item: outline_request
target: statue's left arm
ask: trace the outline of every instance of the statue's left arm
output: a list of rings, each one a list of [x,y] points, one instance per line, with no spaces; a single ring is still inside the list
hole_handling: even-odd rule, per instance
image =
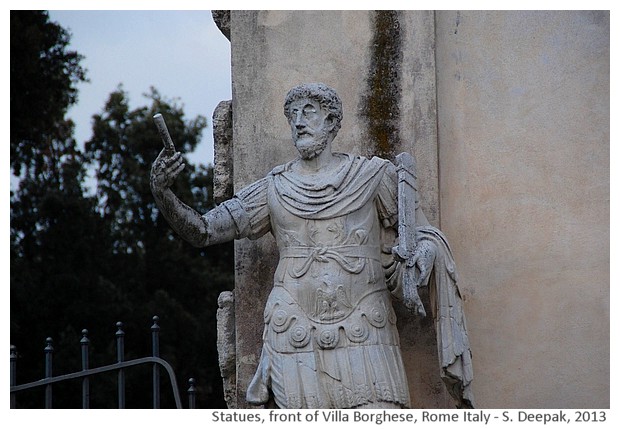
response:
[[[473,374],[471,354],[462,300],[458,287],[456,267],[448,241],[440,230],[430,225],[416,198],[415,211],[417,244],[409,265],[415,265],[419,271],[418,282],[420,286],[428,286],[431,303],[431,313],[435,323],[437,344],[441,375],[449,392],[456,402],[459,408],[474,408],[474,400],[471,385]],[[392,253],[392,248],[398,241],[397,233],[398,228],[397,181],[395,166],[391,165],[386,170],[385,176],[379,191],[379,213],[383,223],[383,245],[384,263],[387,285],[397,299],[402,300],[402,277],[401,272],[407,262],[398,261]]]

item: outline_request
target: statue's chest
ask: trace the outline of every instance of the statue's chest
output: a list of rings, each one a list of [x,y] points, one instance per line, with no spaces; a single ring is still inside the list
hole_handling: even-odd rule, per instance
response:
[[[268,200],[270,211],[272,230],[279,248],[295,246],[306,246],[315,247],[353,245],[358,245],[371,243],[378,244],[379,228],[377,210],[372,199],[353,212],[324,219],[309,219],[296,216],[285,209],[273,195]]]
[[[379,221],[375,204],[371,200],[349,213],[325,219],[307,219],[294,215],[279,204],[277,197],[269,200],[272,228],[279,249],[280,259],[274,278],[275,284],[286,289],[289,295],[303,311],[306,316],[322,322],[342,320],[348,316],[360,300],[369,293],[384,289],[380,260],[381,245],[379,233]]]

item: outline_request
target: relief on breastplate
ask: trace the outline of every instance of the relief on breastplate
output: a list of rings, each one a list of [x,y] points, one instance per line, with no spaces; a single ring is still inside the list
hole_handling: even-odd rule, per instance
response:
[[[346,316],[350,311],[352,306],[345,290],[344,285],[340,284],[338,285],[329,284],[330,282],[324,279],[323,286],[316,289],[316,295],[315,310],[312,317],[321,321],[332,321],[340,319]]]
[[[326,265],[336,264],[334,266],[351,275],[359,274],[363,271],[368,259],[377,259],[378,244],[371,237],[372,220],[369,225],[368,220],[352,225],[347,225],[346,217],[319,221],[298,219],[295,225],[290,225],[287,229],[281,228],[276,237],[280,253],[280,258],[286,267],[286,274],[295,279],[301,278],[309,274],[315,278],[324,277]]]
[[[276,231],[276,238],[280,252],[280,261],[275,276],[275,284],[284,287],[295,301],[304,311],[305,316],[317,323],[324,324],[334,323],[347,318],[351,314],[361,298],[369,292],[385,288],[384,278],[379,256],[380,246],[376,223],[376,211],[373,204],[369,204],[362,209],[347,215],[330,219],[302,219],[282,212],[272,220],[280,224]],[[327,345],[332,341],[330,334],[326,331],[324,341]]]

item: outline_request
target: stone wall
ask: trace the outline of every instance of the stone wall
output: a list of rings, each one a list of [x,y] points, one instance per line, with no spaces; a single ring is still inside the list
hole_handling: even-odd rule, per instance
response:
[[[431,223],[442,228],[450,240],[458,266],[474,356],[474,389],[480,408],[517,408],[609,407],[609,13],[563,12],[294,11],[231,11],[230,36],[232,45],[234,186],[237,190],[267,174],[273,167],[297,156],[281,106],[287,90],[298,83],[320,81],[336,88],[344,103],[344,121],[333,150],[391,158],[402,150],[414,153],[418,162],[422,205]],[[246,407],[244,393],[253,375],[260,352],[263,305],[270,290],[278,253],[271,235],[255,241],[236,241],[236,314],[238,407]],[[397,309],[412,398],[414,407],[441,408],[451,406],[439,377],[431,321],[414,319]]]
[[[480,406],[488,408],[518,407],[523,408],[609,408],[610,349],[609,300],[609,148],[609,14],[605,12],[437,12],[437,68],[441,226],[451,241],[460,275],[460,283],[465,299],[475,370],[474,390]]]

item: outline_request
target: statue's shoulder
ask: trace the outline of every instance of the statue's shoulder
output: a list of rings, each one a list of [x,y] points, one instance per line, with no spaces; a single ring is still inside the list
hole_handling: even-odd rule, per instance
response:
[[[369,161],[370,162],[378,165],[385,166],[389,167],[391,165],[393,166],[394,165],[390,160],[382,158],[377,156],[373,156]]]
[[[335,152],[334,154],[339,156],[344,157],[351,163],[358,165],[365,165],[375,167],[382,167],[391,163],[390,161],[379,157],[378,156],[374,156],[370,158],[360,155],[345,153]]]
[[[365,163],[368,167],[367,168],[374,171],[377,170],[382,172],[390,176],[396,173],[396,168],[391,161],[377,156],[373,156],[373,157],[369,159],[363,157],[359,157],[365,161]]]
[[[280,175],[286,171],[290,171],[291,168],[294,163],[298,161],[298,159],[296,159],[283,164],[279,165],[273,168],[267,177]]]

